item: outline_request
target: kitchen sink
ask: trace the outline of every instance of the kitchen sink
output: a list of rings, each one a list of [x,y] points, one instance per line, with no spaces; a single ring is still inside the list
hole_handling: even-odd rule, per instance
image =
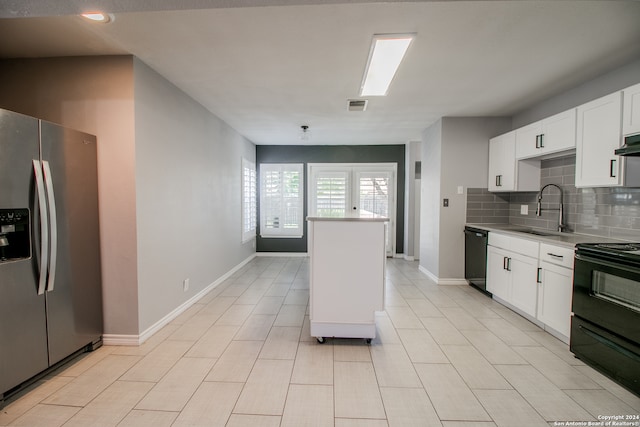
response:
[[[519,232],[535,235],[542,236],[557,236],[557,234],[550,233],[538,231],[536,230],[519,230]]]

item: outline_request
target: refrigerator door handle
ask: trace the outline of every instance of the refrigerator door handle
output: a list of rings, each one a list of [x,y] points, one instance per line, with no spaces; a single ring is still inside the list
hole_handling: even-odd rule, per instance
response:
[[[48,218],[42,169],[41,164],[39,160],[33,160],[33,165],[38,201],[38,206],[40,217],[40,262],[38,288],[37,293],[40,295],[44,294],[47,275],[47,266],[49,255],[49,241]]]
[[[42,161],[48,202],[50,226],[50,241],[51,246],[48,271],[49,271],[46,291],[50,292],[54,290],[54,285],[56,273],[57,257],[57,221],[55,197],[52,175],[48,161]]]

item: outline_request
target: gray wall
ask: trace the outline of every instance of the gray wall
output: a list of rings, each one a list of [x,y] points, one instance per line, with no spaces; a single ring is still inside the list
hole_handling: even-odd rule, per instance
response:
[[[99,190],[105,335],[135,337],[254,253],[252,242],[241,244],[240,212],[240,180],[241,156],[255,160],[255,146],[141,62],[130,56],[86,57],[0,61],[0,107],[38,117],[96,135],[98,139]],[[182,281],[191,278],[190,291],[182,292]]]
[[[468,187],[476,187],[478,182],[486,182],[488,173],[488,139],[510,129],[511,118],[453,118],[445,117],[428,129],[423,135],[422,180],[421,205],[420,265],[422,270],[426,270],[441,283],[464,283],[464,236],[462,232],[466,219],[466,193]],[[449,206],[444,208],[443,203],[444,198],[449,199]],[[463,187],[464,194],[458,194],[457,190],[459,186]]]
[[[421,202],[420,215],[420,242],[419,266],[437,277],[439,273],[440,205],[441,190],[440,186],[442,163],[442,118],[425,130],[422,135],[421,185],[420,198]]]
[[[305,188],[308,182],[307,163],[378,163],[389,162],[397,164],[396,213],[397,220],[396,231],[396,252],[401,252],[404,246],[405,164],[405,145],[378,145],[366,146],[362,145],[350,146],[329,145],[317,146],[288,146],[258,145],[256,149],[256,159],[258,170],[260,163],[303,163]],[[307,252],[307,225],[305,220],[302,238],[261,238],[259,234],[260,224],[258,223],[257,252]],[[304,197],[304,217],[307,218],[307,195],[305,190]]]
[[[255,146],[191,98],[136,58],[134,62],[137,218],[138,246],[139,328],[142,332],[254,253],[253,242],[241,243],[241,157],[255,162]],[[183,281],[190,278],[189,290],[183,293]]]
[[[633,85],[640,82],[640,59],[637,60],[576,87],[570,90],[548,99],[536,105],[513,116],[513,130],[536,121],[578,106],[585,103],[598,98]]]
[[[421,161],[422,153],[422,143],[419,141],[413,141],[406,144],[405,157],[405,216],[404,239],[404,254],[407,259],[418,258],[420,254],[415,252],[416,239],[419,244],[419,223],[420,217],[416,218],[416,202],[419,209],[419,200],[416,201],[416,191],[421,190],[416,188],[416,169],[415,165],[416,161]]]
[[[97,136],[102,278],[105,334],[138,334],[137,245],[135,175],[134,103],[133,94],[133,60],[131,56],[110,57],[92,57],[10,60],[0,61],[0,99],[1,107],[44,119],[92,134]]]

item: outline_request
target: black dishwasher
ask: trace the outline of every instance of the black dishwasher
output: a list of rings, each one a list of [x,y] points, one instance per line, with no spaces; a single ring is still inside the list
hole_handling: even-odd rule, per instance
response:
[[[486,275],[487,253],[488,231],[467,226],[465,226],[465,279],[475,288],[490,296],[492,295],[486,289]]]

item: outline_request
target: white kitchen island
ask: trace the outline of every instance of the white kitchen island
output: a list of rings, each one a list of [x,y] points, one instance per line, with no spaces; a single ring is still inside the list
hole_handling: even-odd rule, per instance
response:
[[[325,337],[364,338],[369,342],[376,337],[375,312],[384,309],[384,283],[386,254],[385,250],[387,218],[330,218],[308,217],[308,224],[310,267],[310,334],[320,342],[324,342]]]

